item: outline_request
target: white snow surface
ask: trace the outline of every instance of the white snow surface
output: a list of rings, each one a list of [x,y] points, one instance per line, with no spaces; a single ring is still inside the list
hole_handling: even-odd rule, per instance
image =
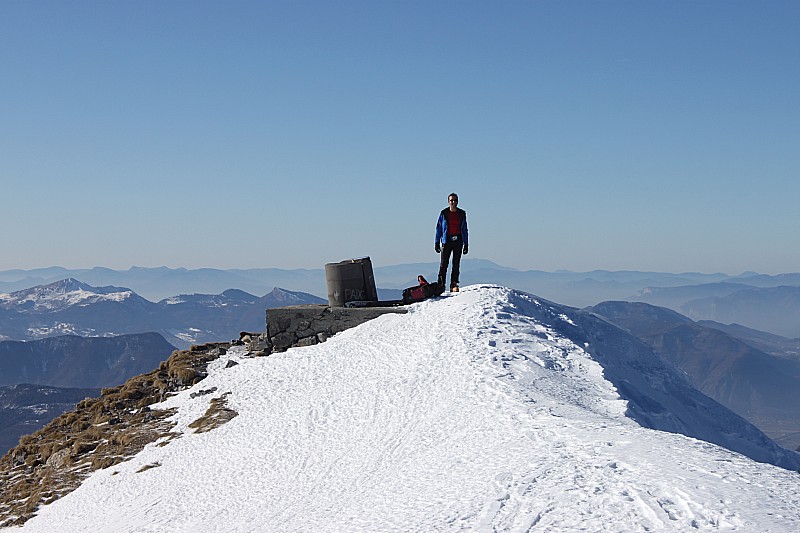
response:
[[[129,461],[95,473],[76,491],[47,506],[21,528],[27,532],[296,532],[612,531],[617,532],[714,530],[758,532],[800,532],[800,474],[760,462],[704,441],[642,427],[625,415],[626,403],[603,374],[603,369],[584,348],[525,312],[514,312],[514,301],[533,301],[530,295],[495,286],[472,286],[455,296],[414,304],[406,315],[389,314],[337,335],[323,344],[252,359],[236,348],[210,365],[207,379],[161,404],[179,409],[175,419],[183,436],[162,447],[151,444]],[[227,393],[228,406],[240,415],[209,433],[195,434],[187,425],[204,414],[211,398]],[[190,399],[190,392],[214,387],[215,393]],[[240,363],[226,369],[229,359]]]

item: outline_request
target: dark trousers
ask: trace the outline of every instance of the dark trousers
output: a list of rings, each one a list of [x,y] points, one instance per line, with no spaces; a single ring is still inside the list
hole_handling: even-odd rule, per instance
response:
[[[463,248],[463,241],[460,234],[455,241],[448,238],[442,249],[440,261],[440,268],[438,278],[438,282],[444,286],[451,255],[452,254],[453,261],[450,286],[451,288],[459,284],[460,264]]]

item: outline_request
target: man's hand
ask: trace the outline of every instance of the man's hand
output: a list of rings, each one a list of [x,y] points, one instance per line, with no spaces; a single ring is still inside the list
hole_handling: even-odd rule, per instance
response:
[[[464,255],[468,254],[468,245],[464,245],[463,248],[463,253]]]
[[[437,253],[441,253],[441,246],[439,242],[438,241],[435,245],[435,252]]]

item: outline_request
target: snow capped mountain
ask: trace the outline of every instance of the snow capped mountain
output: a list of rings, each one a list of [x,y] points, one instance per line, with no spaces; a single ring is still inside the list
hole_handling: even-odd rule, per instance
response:
[[[179,438],[164,437],[126,462],[93,473],[77,490],[42,508],[19,531],[209,532],[282,531],[686,531],[691,530],[800,531],[800,473],[747,458],[800,470],[800,456],[775,445],[751,425],[691,387],[686,379],[642,342],[596,316],[497,286],[472,286],[458,295],[414,304],[407,314],[388,314],[311,347],[293,349],[266,357],[248,357],[243,348],[230,350],[209,365],[207,378],[152,408],[177,410],[173,418]],[[237,415],[211,431],[195,432],[191,426],[217,401]]]
[[[218,295],[198,294],[182,294],[153,303],[127,289],[115,287],[93,287],[70,278],[58,282],[8,294],[0,294],[0,340],[28,340],[63,335],[77,335],[89,337],[113,336],[157,331],[176,346],[181,347],[235,338],[242,331],[260,331],[264,325],[264,310],[270,307],[308,303],[322,303],[326,301],[309,294],[276,289],[260,298],[240,290],[230,289]]]
[[[120,302],[136,296],[131,290],[117,287],[92,287],[72,278],[68,278],[48,285],[39,286],[9,294],[0,294],[0,308],[16,311],[22,313],[57,312],[73,306],[84,306],[104,301]]]

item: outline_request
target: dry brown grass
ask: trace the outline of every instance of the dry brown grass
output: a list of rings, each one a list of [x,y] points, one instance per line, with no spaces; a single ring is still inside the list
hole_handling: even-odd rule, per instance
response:
[[[228,344],[209,344],[184,351],[176,351],[154,371],[132,378],[120,386],[103,389],[100,398],[88,398],[78,403],[75,411],[61,415],[39,431],[21,438],[19,444],[0,458],[0,528],[25,523],[42,504],[50,503],[77,488],[90,472],[118,464],[138,453],[148,444],[166,438],[158,445],[166,445],[179,435],[171,431],[175,424],[167,420],[175,411],[150,409],[150,405],[163,401],[166,397],[198,382],[206,376],[206,366],[227,349]],[[234,417],[236,413],[226,408],[223,395],[213,412],[209,407],[207,431]]]
[[[138,473],[144,472],[150,469],[160,467],[162,463],[156,462],[154,463],[142,466],[140,469],[135,472]]]
[[[195,433],[202,433],[210,431],[228,422],[239,415],[237,412],[227,407],[227,401],[226,397],[231,393],[229,391],[218,398],[213,398],[210,402],[209,408],[203,416],[189,424],[190,428],[195,429]]]

